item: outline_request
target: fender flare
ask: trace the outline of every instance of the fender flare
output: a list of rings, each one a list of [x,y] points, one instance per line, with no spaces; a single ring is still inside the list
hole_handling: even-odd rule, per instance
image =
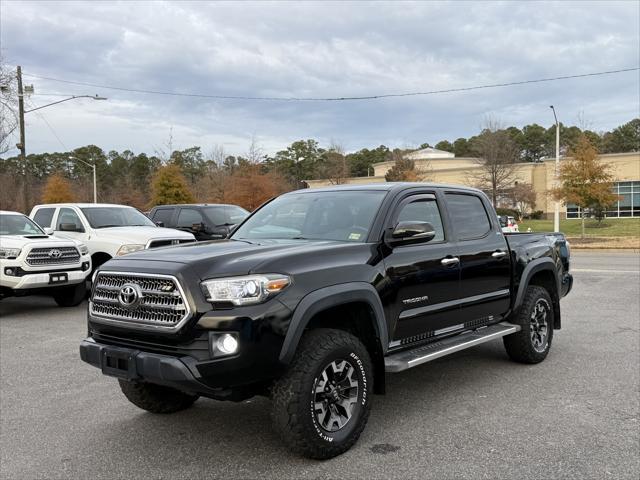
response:
[[[321,288],[310,293],[303,298],[295,309],[280,352],[279,360],[284,363],[289,363],[293,358],[299,342],[306,327],[314,315],[329,308],[353,302],[363,302],[369,305],[374,315],[376,332],[381,344],[381,349],[384,356],[388,347],[388,331],[383,308],[379,295],[373,286],[365,282],[350,282]]]
[[[532,277],[538,272],[547,270],[551,271],[555,279],[556,287],[556,292],[560,299],[560,282],[557,274],[556,265],[552,258],[548,257],[534,259],[527,265],[523,271],[517,293],[514,305],[514,310],[518,309],[522,304],[525,292],[529,284]]]

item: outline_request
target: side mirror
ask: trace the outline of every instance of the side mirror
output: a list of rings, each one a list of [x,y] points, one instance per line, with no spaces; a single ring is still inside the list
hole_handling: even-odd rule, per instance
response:
[[[49,227],[46,227],[43,229],[46,235],[52,235],[54,234],[54,230],[53,229]]]
[[[435,237],[435,231],[433,226],[429,222],[411,221],[404,221],[398,223],[391,233],[387,241],[391,246],[405,245],[421,243],[425,243],[431,240]]]
[[[156,226],[160,227],[164,227],[165,226],[164,222],[160,221],[157,221],[155,222]]]
[[[84,232],[83,228],[78,226],[74,223],[61,223],[59,227],[60,232],[61,231],[70,232]]]
[[[199,232],[204,231],[205,227],[203,223],[196,223],[192,224],[192,231],[197,232]]]

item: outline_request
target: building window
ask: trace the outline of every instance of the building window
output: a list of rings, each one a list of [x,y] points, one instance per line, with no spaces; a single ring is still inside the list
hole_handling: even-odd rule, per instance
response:
[[[618,201],[609,207],[605,212],[606,218],[617,218],[640,217],[640,181],[626,181],[622,182],[615,182],[611,191],[620,197]],[[581,218],[581,208],[574,204],[567,204],[566,218]],[[586,211],[586,215],[590,217],[594,216],[592,212]]]

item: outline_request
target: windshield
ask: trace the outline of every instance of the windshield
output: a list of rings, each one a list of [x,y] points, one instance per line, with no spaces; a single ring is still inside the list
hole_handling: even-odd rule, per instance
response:
[[[202,209],[206,216],[212,224],[217,226],[222,225],[234,225],[239,223],[245,219],[249,214],[249,212],[242,208],[237,206],[219,206],[205,207]]]
[[[44,235],[44,231],[35,223],[27,217],[23,215],[13,214],[8,215],[4,214],[0,216],[0,235],[17,235],[21,236],[26,235]]]
[[[155,224],[147,217],[137,210],[131,207],[93,207],[81,209],[92,228],[122,227],[125,226],[155,226]]]
[[[328,192],[289,194],[277,198],[259,210],[235,231],[231,238],[236,239],[288,239],[333,240],[351,242],[365,242],[378,209],[386,193],[382,191],[348,191],[338,192]]]

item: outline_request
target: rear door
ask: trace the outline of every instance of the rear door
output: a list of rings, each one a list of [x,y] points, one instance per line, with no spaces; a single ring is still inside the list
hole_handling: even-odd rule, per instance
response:
[[[174,228],[175,226],[174,213],[176,209],[173,207],[157,207],[153,213],[151,220],[158,225],[169,228]]]
[[[178,214],[176,228],[193,234],[198,241],[209,240],[211,239],[211,235],[206,232],[207,221],[199,210],[195,208],[180,208]],[[195,224],[200,226],[198,228],[194,229]]]
[[[479,194],[462,192],[447,192],[445,196],[449,215],[457,241],[460,264],[460,287],[462,292],[461,305],[461,317],[467,326],[480,326],[497,321],[510,307],[510,297],[511,270],[507,244],[493,209],[485,198]]]
[[[384,300],[394,321],[391,347],[418,342],[447,332],[454,325],[460,323],[457,319],[459,311],[459,264],[455,259],[456,247],[449,232],[440,199],[432,191],[408,195],[400,201],[387,223],[387,228],[393,228],[401,221],[419,221],[432,223],[437,235],[429,242],[411,245],[397,246],[383,259],[389,284],[389,293]]]

